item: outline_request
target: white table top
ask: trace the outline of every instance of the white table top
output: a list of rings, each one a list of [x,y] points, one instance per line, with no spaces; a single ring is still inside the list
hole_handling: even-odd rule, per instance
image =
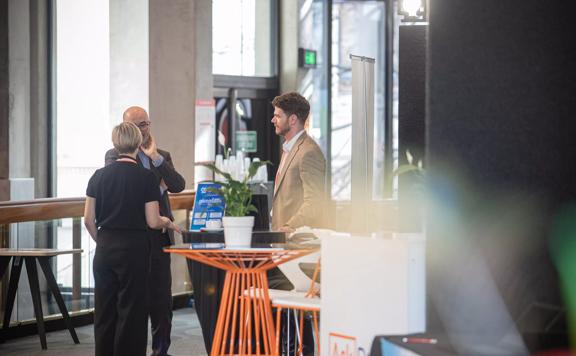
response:
[[[84,251],[81,249],[60,249],[38,248],[0,248],[0,256],[27,256],[36,257],[53,256],[65,254],[74,254],[81,253]]]

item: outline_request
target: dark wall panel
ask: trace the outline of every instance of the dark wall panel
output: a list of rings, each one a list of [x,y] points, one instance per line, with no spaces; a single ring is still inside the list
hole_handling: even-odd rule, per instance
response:
[[[426,79],[426,38],[427,26],[401,26],[399,30],[399,120],[398,125],[400,164],[407,164],[405,153],[409,149],[416,160],[423,158],[425,147],[425,105],[426,97],[425,93]]]
[[[433,198],[429,216],[429,278],[430,306],[438,312],[438,319],[431,319],[430,328],[454,330],[455,326],[463,333],[483,335],[485,344],[496,345],[510,329],[508,322],[513,321],[530,349],[545,349],[563,341],[561,335],[566,333],[563,309],[564,305],[557,268],[558,259],[551,252],[562,242],[554,232],[560,217],[576,199],[576,37],[575,4],[571,1],[509,0],[458,1],[454,0],[430,0],[427,157]],[[536,342],[529,335],[541,335]]]
[[[398,126],[399,148],[399,165],[408,164],[406,153],[408,150],[413,157],[415,165],[419,160],[424,160],[425,144],[426,83],[426,41],[427,25],[412,26],[401,25],[399,29],[399,111]],[[422,226],[422,216],[419,207],[422,203],[421,180],[418,175],[411,172],[399,176],[400,226],[401,231],[420,231]]]

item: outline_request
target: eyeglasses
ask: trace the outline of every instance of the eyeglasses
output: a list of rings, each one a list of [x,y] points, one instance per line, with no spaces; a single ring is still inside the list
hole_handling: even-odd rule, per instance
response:
[[[137,128],[144,129],[151,125],[151,122],[149,121],[143,121],[136,123],[136,127],[137,126],[139,127]]]

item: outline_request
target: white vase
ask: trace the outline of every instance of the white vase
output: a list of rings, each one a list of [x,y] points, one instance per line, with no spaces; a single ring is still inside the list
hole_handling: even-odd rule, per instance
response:
[[[250,247],[251,243],[252,234],[252,230],[254,225],[254,216],[236,217],[232,217],[226,216],[222,218],[223,228],[224,226],[225,243],[227,247]]]

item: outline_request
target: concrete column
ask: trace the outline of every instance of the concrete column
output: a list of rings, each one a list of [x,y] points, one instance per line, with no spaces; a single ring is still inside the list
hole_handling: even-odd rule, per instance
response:
[[[195,63],[196,73],[195,81],[196,91],[196,99],[201,100],[213,100],[212,53],[212,1],[194,1],[195,11],[195,52],[194,56],[196,59]]]
[[[280,36],[280,46],[279,50],[280,62],[279,74],[280,84],[280,93],[298,90],[298,51],[299,43],[298,38],[299,20],[299,2],[291,0],[280,0],[280,16],[279,20]]]
[[[29,24],[30,14],[29,0],[8,0],[8,39],[9,43],[8,56],[9,86],[9,147],[14,149],[9,149],[9,177],[14,178],[30,177],[30,50],[30,28]]]
[[[8,20],[8,0],[0,0],[0,201],[9,199],[9,186],[8,182],[9,172],[9,109],[10,102],[9,97],[9,72],[8,61],[9,53]]]
[[[271,55],[270,47],[274,38],[276,38],[276,34],[272,27],[272,20],[274,19],[273,12],[277,10],[273,2],[267,1],[256,1],[255,8],[255,30],[256,34],[255,39],[255,62],[256,66],[255,71],[255,76],[270,76],[274,69],[275,64],[273,58]]]
[[[49,192],[48,186],[50,170],[48,165],[51,152],[49,138],[49,132],[53,129],[49,126],[48,103],[48,43],[49,37],[47,0],[30,0],[30,116],[30,155],[31,175],[35,181],[35,198],[47,197]]]
[[[110,19],[110,119],[111,127],[121,121],[124,110],[129,107],[135,105],[148,109],[148,89],[149,81],[148,76],[149,40],[148,31],[149,27],[148,0],[123,0],[119,1],[110,1],[109,9]]]
[[[189,189],[193,188],[194,167],[192,163],[194,159],[195,103],[196,99],[212,99],[212,90],[211,1],[198,1],[194,2],[183,0],[171,1],[149,0],[149,105],[150,117],[154,121],[153,132],[160,148],[170,151],[177,169],[185,178]]]

